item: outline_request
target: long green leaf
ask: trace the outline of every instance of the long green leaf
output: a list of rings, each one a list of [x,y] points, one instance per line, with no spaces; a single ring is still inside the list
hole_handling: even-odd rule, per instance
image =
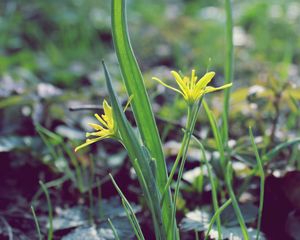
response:
[[[126,14],[126,4],[125,0],[112,0],[112,32],[114,44],[123,78],[127,91],[129,96],[133,96],[132,107],[136,122],[142,138],[143,142],[156,162],[156,182],[161,193],[163,192],[167,181],[167,174],[166,165],[162,148],[161,142],[156,124],[154,118],[148,95],[146,91],[143,78],[131,46],[127,27]],[[168,226],[172,228],[177,225],[175,220],[174,226],[169,226],[172,206],[171,192],[169,190],[164,199],[163,210],[163,216],[164,226]]]
[[[144,143],[151,153],[151,156],[157,160],[157,174],[158,182],[162,191],[167,178],[166,171],[166,167],[160,139],[147,92],[146,91],[143,78],[139,67],[136,60],[130,43],[126,20],[126,9],[125,0],[112,0],[112,30],[114,43],[120,66],[124,82],[129,96],[133,95],[132,107],[136,121]]]
[[[146,200],[152,214],[152,219],[153,219],[156,237],[158,239],[164,239],[166,228],[162,223],[162,219],[160,205],[160,193],[155,181],[155,179],[151,167],[151,163],[152,159],[146,153],[145,147],[143,147],[140,145],[132,127],[129,123],[125,116],[112,85],[110,76],[104,62],[102,62],[104,69],[106,80],[106,82],[113,110],[114,117],[121,137],[121,141],[126,148],[132,164],[136,172],[139,182],[146,197]]]

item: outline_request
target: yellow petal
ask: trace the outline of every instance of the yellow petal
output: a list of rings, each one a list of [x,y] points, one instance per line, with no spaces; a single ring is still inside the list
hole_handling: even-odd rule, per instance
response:
[[[200,90],[200,89],[204,89],[207,85],[212,79],[215,75],[215,72],[209,72],[205,74],[197,83],[195,87],[195,90],[196,92]]]
[[[102,130],[103,128],[103,127],[97,124],[92,123],[88,123],[89,127],[90,126],[96,130]]]
[[[185,79],[186,81],[185,77],[183,80],[181,77],[176,71],[171,71],[171,73],[175,79],[180,88],[182,92],[183,96],[187,95],[188,91],[189,93],[189,89],[188,87],[184,81]]]
[[[86,142],[83,144],[82,144],[75,148],[75,152],[76,152],[81,149],[89,145],[101,140],[105,138],[106,137],[98,137],[100,138],[91,139],[93,140],[87,139]]]
[[[204,91],[206,93],[208,93],[224,89],[232,86],[232,83],[228,84],[226,84],[220,87],[215,88],[210,86],[206,87]]]
[[[179,93],[184,96],[182,92],[179,90],[165,83],[159,79],[155,77],[152,78],[152,79],[158,82],[164,86],[170,89]]]
[[[193,68],[190,81],[191,86],[190,87],[192,90],[195,86],[195,84],[197,77],[195,75],[195,71]]]
[[[105,114],[107,116],[112,117],[112,109],[109,105],[105,99],[103,102],[104,115]]]
[[[103,124],[103,126],[107,127],[108,129],[108,126],[106,122],[97,114],[94,114],[94,115],[97,119],[97,120]]]

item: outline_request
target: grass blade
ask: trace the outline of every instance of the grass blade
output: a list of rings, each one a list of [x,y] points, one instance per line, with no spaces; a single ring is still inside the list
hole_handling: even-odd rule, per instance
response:
[[[230,199],[228,200],[216,211],[211,219],[210,223],[209,224],[208,230],[206,232],[205,240],[208,240],[209,234],[212,228],[215,221],[219,218],[221,213],[232,203],[232,200]]]
[[[217,147],[220,154],[221,164],[222,169],[225,169],[226,163],[227,165],[227,161],[225,158],[225,153],[222,140],[220,131],[217,125],[216,120],[213,114],[209,108],[208,105],[205,100],[203,100],[203,104],[204,108],[209,120],[213,133],[214,137],[216,141]]]
[[[253,133],[251,127],[249,127],[249,133],[252,145],[255,152],[255,154],[257,162],[258,169],[260,177],[260,196],[259,211],[258,216],[257,231],[256,240],[260,239],[259,238],[260,231],[261,225],[261,221],[263,208],[264,200],[264,192],[265,180],[265,176],[262,161],[258,152],[257,146],[256,145],[254,139]]]
[[[53,213],[52,206],[48,190],[44,183],[41,181],[39,181],[39,183],[46,197],[48,208],[49,215],[48,217],[49,223],[48,236],[48,240],[52,240],[53,238]]]
[[[205,150],[201,142],[193,135],[193,138],[199,146],[201,150],[204,161],[207,168],[208,173],[210,182],[211,184],[211,188],[213,204],[214,212],[216,213],[219,209],[219,207],[217,195],[217,190],[215,185],[214,178],[210,165],[206,157]],[[218,235],[218,239],[221,239],[221,220],[219,215],[216,216]]]
[[[226,22],[226,51],[225,72],[225,76],[224,83],[227,84],[232,83],[233,77],[233,44],[233,26],[232,11],[232,7],[231,0],[225,0]],[[228,125],[229,105],[231,88],[226,88],[224,91],[224,110],[222,116],[223,123],[222,128],[222,135],[223,143],[227,145],[228,139]]]
[[[133,210],[130,204],[121,190],[118,186],[113,177],[110,173],[109,175],[113,184],[118,192],[122,200],[122,203],[126,212],[127,216],[130,221],[135,232],[136,236],[139,240],[144,240],[144,237],[141,229],[137,219]]]
[[[232,178],[232,171],[233,171],[231,163],[228,163],[226,168],[226,172],[225,176],[226,184],[230,197],[231,201],[232,199],[232,204],[236,215],[242,231],[243,237],[244,240],[249,240],[249,237],[246,225],[245,226],[245,222],[236,198],[235,194],[232,188],[232,182],[231,184]]]
[[[132,106],[133,112],[144,143],[149,150],[153,158],[157,159],[158,183],[162,182],[161,189],[162,190],[166,181],[166,167],[160,139],[147,92],[146,91],[143,78],[131,46],[127,27],[126,16],[126,0],[112,0],[112,30],[114,43],[120,66],[124,82],[129,96],[133,95]]]
[[[108,221],[113,232],[115,239],[116,240],[120,240],[119,236],[116,229],[113,224],[111,220],[108,218]]]
[[[264,163],[269,161],[273,158],[283,149],[287,147],[295,144],[300,143],[300,138],[295,138],[295,139],[287,141],[288,142],[282,143],[280,144],[275,147],[265,154],[262,158],[262,162]]]
[[[160,138],[153,114],[148,95],[146,91],[144,81],[139,67],[132,49],[128,32],[126,16],[126,0],[112,0],[112,32],[114,44],[123,78],[127,91],[129,96],[133,96],[132,107],[133,113],[143,141],[146,147],[148,148],[151,155],[156,161],[156,182],[161,194],[162,193],[167,182],[167,174],[166,165],[163,152]],[[172,204],[171,192],[168,189],[164,202],[162,210],[163,218],[163,223],[166,228],[176,228],[176,220],[172,226],[170,224],[170,219]]]
[[[38,221],[37,217],[35,213],[34,207],[32,206],[31,205],[31,209],[35,223],[39,239],[40,240],[42,240],[42,237]]]

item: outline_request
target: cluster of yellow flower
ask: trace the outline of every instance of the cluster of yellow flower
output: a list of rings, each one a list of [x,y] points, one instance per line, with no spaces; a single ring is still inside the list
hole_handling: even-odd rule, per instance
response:
[[[165,83],[159,79],[155,77],[152,79],[157,81],[166,87],[182,95],[187,103],[187,104],[191,105],[197,102],[204,94],[231,87],[232,83],[223,85],[223,86],[215,88],[216,87],[207,86],[215,75],[215,72],[208,72],[201,78],[197,82],[197,77],[195,74],[195,70],[192,70],[191,76],[181,76],[177,71],[171,71],[171,73],[174,77],[179,87],[179,89],[173,87]],[[112,108],[105,99],[103,103],[104,114],[101,115],[101,118],[98,114],[94,114],[96,118],[102,125],[91,123],[88,124],[97,131],[90,133],[86,133],[87,138],[85,143],[77,147],[75,150],[76,151],[89,145],[96,142],[106,138],[117,138],[117,128],[114,119],[113,112]],[[88,138],[92,136],[94,138]]]

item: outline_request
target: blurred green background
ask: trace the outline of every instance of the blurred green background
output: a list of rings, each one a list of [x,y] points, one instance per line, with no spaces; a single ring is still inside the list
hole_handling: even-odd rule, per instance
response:
[[[52,129],[61,124],[71,127],[81,124],[73,120],[79,117],[77,113],[69,114],[67,107],[91,103],[99,104],[100,98],[106,96],[103,73],[99,63],[101,59],[105,59],[114,78],[121,81],[110,30],[110,1],[84,0],[47,1],[35,0],[26,1],[16,0],[1,0],[0,5],[0,79],[1,83],[0,98],[0,112],[5,116],[1,121],[3,134],[16,134],[15,129],[27,132],[18,124],[24,115]],[[171,82],[169,71],[173,69],[187,73],[194,67],[200,76],[209,68],[217,72],[214,84],[218,85],[223,83],[225,51],[225,14],[223,1],[170,0],[164,1],[128,0],[128,23],[133,47],[153,98],[164,91],[151,80],[152,75]],[[300,41],[300,1],[285,0],[251,1],[233,1],[235,61],[234,92],[231,105],[231,119],[240,114],[256,115],[251,110],[261,106],[268,107],[270,112],[274,112],[271,105],[277,92],[281,92],[287,82],[289,91],[283,98],[283,103],[295,112],[297,108],[289,97],[300,99],[298,91],[299,85]],[[170,111],[168,98],[164,105],[160,108],[154,108],[162,116],[175,115],[173,119],[184,114],[182,101],[174,104],[180,111]],[[251,105],[246,97],[254,92],[255,97],[260,93],[265,100]],[[218,114],[222,106],[215,100],[214,111]],[[116,84],[116,88],[122,92],[123,87]],[[256,85],[263,88],[248,89]]]
[[[127,186],[136,184],[128,178],[129,166],[125,164],[126,154],[118,143],[107,141],[90,147],[96,160],[94,166],[87,149],[76,155],[71,150],[85,139],[85,132],[89,130],[86,123],[92,121],[93,111],[70,111],[70,108],[91,104],[98,106],[107,95],[103,72],[99,62],[104,59],[112,75],[114,84],[123,103],[127,101],[112,41],[110,21],[110,0],[0,0],[0,183],[0,204],[5,211],[11,211],[14,219],[14,207],[28,213],[30,202],[38,199],[38,179],[55,182],[53,192],[57,198],[53,198],[56,206],[70,205],[88,203],[87,196],[79,194],[89,192],[91,171],[95,171],[95,176],[106,179],[108,172],[118,172],[129,193],[134,191]],[[300,122],[300,2],[296,0],[234,0],[233,5],[234,31],[234,75],[230,111],[230,145],[244,163],[254,156],[249,144],[248,127],[252,126],[260,148],[264,152],[284,141],[294,139],[299,136]],[[193,67],[201,77],[208,68],[217,73],[212,85],[223,85],[226,48],[225,35],[225,19],[224,0],[164,0],[127,0],[128,24],[132,45],[143,73],[162,137],[165,143],[166,156],[172,155],[178,147],[172,140],[180,141],[180,125],[185,122],[186,104],[172,92],[157,84],[151,77],[156,76],[171,85],[176,84],[169,73],[172,69],[188,75]],[[300,169],[299,148],[297,146],[281,155],[267,168],[274,170]],[[202,138],[207,149],[213,150],[215,146],[205,114],[200,112],[201,124],[197,124],[195,134]],[[206,97],[218,120],[222,110],[222,91]],[[79,166],[83,169],[83,187],[78,184],[75,176]],[[43,200],[37,207],[42,215],[48,215]],[[243,177],[249,169],[246,165],[237,175]],[[199,191],[194,181],[187,191]],[[37,234],[31,224],[26,231]],[[195,166],[194,158],[190,156],[190,165]],[[106,188],[106,195],[113,189],[111,185]],[[66,180],[73,180],[72,184],[66,185]],[[188,208],[193,200],[188,199]],[[173,161],[166,161],[170,166]]]

